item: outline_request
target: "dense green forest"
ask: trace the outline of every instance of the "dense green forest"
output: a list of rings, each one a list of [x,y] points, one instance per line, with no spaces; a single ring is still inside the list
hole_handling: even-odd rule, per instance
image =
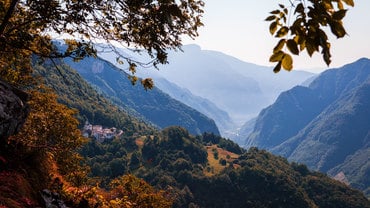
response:
[[[167,192],[174,198],[174,207],[369,207],[370,205],[367,199],[358,191],[351,189],[344,184],[336,181],[321,173],[310,171],[304,164],[290,163],[285,159],[253,147],[246,152],[231,141],[212,134],[205,134],[197,136],[192,136],[184,129],[180,127],[170,127],[154,135],[136,138],[123,138],[101,143],[92,140],[80,151],[86,158],[88,164],[92,167],[91,177],[104,177],[107,182],[118,175],[130,173],[144,179],[154,186]]]

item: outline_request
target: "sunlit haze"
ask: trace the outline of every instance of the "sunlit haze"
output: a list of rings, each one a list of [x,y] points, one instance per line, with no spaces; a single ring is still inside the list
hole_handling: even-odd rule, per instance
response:
[[[236,0],[204,0],[205,4],[205,12],[203,18],[204,26],[199,30],[200,36],[193,40],[185,39],[183,44],[190,44],[192,43],[200,45],[203,50],[217,50],[236,57],[244,61],[268,66],[273,65],[268,60],[272,49],[277,42],[268,31],[269,23],[264,21],[271,11],[278,7],[278,3],[289,4],[288,0],[283,1],[265,0],[256,1]],[[329,40],[332,45],[332,62],[329,68],[338,67],[357,60],[362,57],[370,57],[370,24],[368,20],[370,19],[370,0],[355,0],[355,7],[349,9],[344,21],[344,25],[347,31],[348,35],[343,38],[338,40],[333,35],[329,34]],[[319,72],[328,68],[318,53],[311,59],[305,51],[298,57],[294,56],[294,69],[303,69],[314,72]]]

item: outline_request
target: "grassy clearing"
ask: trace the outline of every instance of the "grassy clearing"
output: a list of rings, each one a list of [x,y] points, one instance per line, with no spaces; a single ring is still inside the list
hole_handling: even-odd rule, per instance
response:
[[[233,161],[239,157],[240,156],[236,154],[228,151],[221,148],[217,147],[217,145],[212,145],[210,146],[206,146],[208,155],[207,160],[208,158],[209,168],[206,168],[205,173],[207,176],[211,176],[220,173],[224,168],[229,166]],[[226,165],[225,166],[220,163],[221,159],[226,161]],[[232,167],[237,168],[235,165]]]

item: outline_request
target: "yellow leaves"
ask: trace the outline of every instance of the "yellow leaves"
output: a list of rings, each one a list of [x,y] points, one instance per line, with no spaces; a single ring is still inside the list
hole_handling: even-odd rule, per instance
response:
[[[269,60],[271,62],[280,62],[283,58],[285,54],[284,52],[280,50],[281,51],[277,51],[277,52],[272,54]]]
[[[131,204],[132,205],[136,205],[140,207],[147,207],[170,208],[172,205],[172,199],[165,196],[164,192],[156,190],[142,179],[140,179],[132,175],[125,175],[112,181],[110,185],[111,186],[111,190],[110,194],[115,197],[112,202],[117,205],[121,205],[121,207],[128,207],[127,205]],[[121,200],[116,200],[116,198],[119,199]]]
[[[64,39],[65,44],[72,48],[76,47],[78,44],[77,40],[75,39]]]
[[[293,61],[292,57],[288,54],[283,52],[284,51],[277,51],[272,54],[270,58],[270,62],[278,62],[278,63],[275,67],[273,71],[276,73],[280,71],[281,67],[289,71],[292,70],[293,66]]]
[[[334,12],[332,16],[334,20],[338,20],[339,21],[343,19],[345,17],[347,10],[340,10],[335,12]]]
[[[72,152],[83,144],[85,140],[81,136],[80,132],[78,129],[78,122],[76,118],[74,118],[76,111],[68,108],[65,106],[57,102],[57,96],[48,89],[43,87],[38,90],[33,90],[29,92],[31,95],[31,99],[29,103],[31,110],[30,114],[21,132],[17,136],[13,137],[15,141],[31,148],[36,148],[46,152],[50,152],[55,155],[68,152]]]
[[[352,0],[341,0],[344,2],[349,6],[355,7],[354,6],[354,1]],[[337,1],[339,2],[340,0]]]
[[[144,89],[148,90],[146,89],[152,89],[154,87],[154,83],[152,79],[150,78],[144,78],[146,79],[142,79],[141,83],[144,88]]]
[[[162,191],[158,191],[143,180],[131,175],[125,175],[115,179],[110,183],[111,189],[108,191],[102,189],[97,186],[83,186],[79,187],[63,186],[63,195],[77,206],[82,202],[88,203],[88,207],[115,208],[149,207],[164,208],[170,208],[172,205],[172,199]]]
[[[340,1],[337,1],[337,5],[339,9],[344,9],[344,7],[342,1],[338,0]]]
[[[68,47],[67,48],[63,53],[59,54],[62,57],[69,57],[73,58],[74,61],[79,61],[88,56],[97,57],[97,52],[95,48],[93,46],[91,42],[87,42],[82,40],[77,41],[76,39],[64,39],[65,43]]]
[[[277,62],[279,63],[275,66],[274,71],[276,73],[280,71],[281,67],[289,71],[292,70],[293,66],[293,61],[292,56],[282,51],[282,50],[286,44],[289,51],[293,54],[298,55],[299,53],[298,47],[296,42],[294,39],[290,39],[286,41],[286,39],[281,39],[278,43],[273,49],[273,53],[270,57],[269,61],[272,62]]]
[[[305,43],[306,49],[307,52],[309,56],[312,56],[314,52],[318,50],[318,46],[316,44],[314,39],[306,39]]]
[[[115,51],[118,55],[122,55],[125,60],[134,62],[138,64],[147,66],[167,63],[167,49],[180,49],[183,35],[195,38],[198,34],[198,28],[203,25],[201,20],[203,12],[204,2],[200,0],[180,1],[150,1],[151,3],[144,1],[126,1],[119,3],[115,1],[91,1],[87,3],[83,1],[46,1],[30,1],[26,4],[19,1],[2,0],[0,4],[0,26],[1,34],[0,51],[11,51],[15,53],[21,50],[43,57],[62,57],[69,56],[78,61],[88,56],[96,57],[96,51],[90,43],[96,40],[104,40],[109,43],[117,43],[125,47],[135,47],[144,49],[154,59],[145,63],[135,62],[132,57]],[[61,35],[68,34],[77,40],[64,40],[68,47],[66,51],[55,50],[47,34]],[[6,15],[9,10],[11,15]],[[9,7],[14,8],[14,10],[10,10]]]
[[[138,80],[138,77],[137,76],[129,75],[128,76],[129,81],[130,80],[132,85],[135,85]]]
[[[130,71],[132,75],[128,75],[128,79],[130,80],[132,85],[135,85],[139,79],[136,75],[135,77],[136,69],[136,64],[134,63],[130,63],[129,70]],[[144,88],[145,90],[152,89],[154,86],[154,81],[150,78],[140,79],[141,84]]]
[[[303,3],[299,3],[295,8],[294,14],[298,13],[304,16],[305,9],[303,5]]]
[[[323,0],[322,3],[324,7],[326,10],[330,10],[334,9],[333,5],[331,1],[332,0]]]
[[[134,63],[130,63],[129,70],[132,74],[135,74],[136,73],[136,69],[137,65]]]
[[[289,31],[289,28],[285,26],[283,28],[282,26],[276,34],[275,37],[279,38],[283,37],[287,35]]]
[[[288,54],[284,54],[283,58],[282,59],[282,67],[287,70],[290,71],[292,70],[293,66],[293,61],[292,57]]]
[[[299,52],[297,44],[293,39],[289,39],[287,42],[287,46],[289,50],[292,54],[297,55],[299,54]]]
[[[278,73],[281,69],[281,65],[282,63],[280,60],[277,65],[274,67],[273,71],[274,73]]]
[[[331,21],[333,22],[329,22],[330,28],[333,34],[336,35],[337,38],[341,38],[345,36],[346,34],[346,32],[343,26],[342,22],[338,21]]]
[[[269,21],[276,20],[276,16],[274,15],[272,15],[268,17],[264,20],[266,21]]]
[[[273,53],[277,53],[277,52],[282,50],[285,45],[286,41],[285,39],[281,39],[275,47],[274,46]]]
[[[344,3],[349,6],[354,6],[353,0],[333,0],[307,1],[299,0],[292,3],[291,9],[294,10],[293,18],[295,18],[290,25],[286,25],[286,17],[290,11],[283,5],[279,5],[279,9],[270,12],[271,15],[266,18],[265,21],[271,21],[269,31],[272,35],[279,39],[280,39],[277,45],[273,48],[273,53],[270,57],[270,62],[278,62],[274,69],[274,73],[280,71],[281,67],[289,71],[292,70],[293,64],[293,59],[291,55],[299,55],[300,51],[306,50],[309,56],[311,56],[316,52],[321,52],[323,58],[326,64],[330,65],[331,59],[330,46],[324,27],[330,27],[331,32],[338,38],[342,38],[347,34],[343,26],[342,20],[345,16],[347,12],[343,6]],[[283,51],[285,45],[287,49],[287,53]],[[337,8],[332,4],[337,2]]]
[[[269,30],[271,35],[275,34],[276,31],[278,27],[278,23],[276,22],[272,22],[270,25]]]
[[[323,50],[322,52],[325,63],[328,65],[331,63],[331,55],[329,50]],[[330,49],[330,46],[329,47]]]

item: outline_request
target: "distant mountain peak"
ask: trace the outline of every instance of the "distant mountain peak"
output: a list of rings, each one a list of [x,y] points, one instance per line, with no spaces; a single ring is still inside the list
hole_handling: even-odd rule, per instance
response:
[[[215,104],[216,107],[226,112],[230,117],[232,122],[214,117],[213,118],[218,124],[227,122],[236,124],[225,128],[218,127],[229,133],[223,135],[233,139],[233,135],[237,135],[237,129],[250,119],[258,115],[261,109],[269,105],[275,100],[279,93],[303,82],[313,75],[312,73],[297,71],[274,74],[271,67],[261,66],[245,62],[236,58],[218,51],[204,50],[198,45],[194,44],[181,46],[183,51],[173,50],[168,50],[168,58],[169,64],[159,66],[159,70],[151,68],[142,68],[137,71],[138,77],[152,77],[155,83],[157,79],[162,78],[184,89],[188,90],[194,95],[208,100]],[[115,55],[101,54],[103,58],[111,62],[115,62]],[[206,111],[201,112],[207,115]],[[194,108],[197,106],[190,106]],[[166,91],[166,89],[161,90]]]
[[[200,46],[196,44],[186,44],[188,45],[183,45],[181,48],[185,51],[202,51],[202,50],[201,46]]]
[[[370,178],[369,169],[370,147],[365,145],[369,143],[370,127],[370,59],[364,58],[339,68],[330,69],[322,73],[307,87],[295,87],[281,94],[275,103],[264,109],[258,116],[254,130],[247,139],[245,143],[248,147],[255,146],[266,149],[287,158],[292,161],[303,163],[315,170],[326,172],[330,171],[333,176],[342,171],[352,185],[363,190],[369,189],[370,181],[365,178]],[[354,173],[353,168],[359,170]]]

